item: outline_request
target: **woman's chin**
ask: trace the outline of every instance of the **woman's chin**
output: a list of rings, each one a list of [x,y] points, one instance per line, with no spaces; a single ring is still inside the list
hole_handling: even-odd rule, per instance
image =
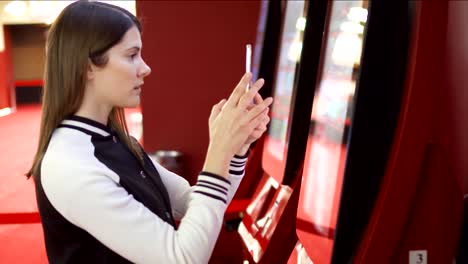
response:
[[[140,98],[139,97],[134,99],[127,101],[125,104],[124,103],[122,107],[125,108],[134,108],[139,106],[140,102]]]

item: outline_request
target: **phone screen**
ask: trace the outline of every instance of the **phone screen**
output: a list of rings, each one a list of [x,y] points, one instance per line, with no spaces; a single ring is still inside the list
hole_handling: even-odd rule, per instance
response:
[[[252,54],[252,48],[251,44],[247,44],[246,47],[246,54],[245,67],[245,71],[247,72],[251,72]],[[250,84],[250,82],[247,86],[247,90],[249,90]]]

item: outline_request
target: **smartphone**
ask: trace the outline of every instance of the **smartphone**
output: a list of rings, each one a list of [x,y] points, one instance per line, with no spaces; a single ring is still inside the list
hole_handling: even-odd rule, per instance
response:
[[[251,72],[252,54],[252,48],[251,44],[247,44],[246,47],[246,54],[245,67],[245,71],[247,72]],[[247,91],[248,91],[250,87],[250,82],[247,86]]]

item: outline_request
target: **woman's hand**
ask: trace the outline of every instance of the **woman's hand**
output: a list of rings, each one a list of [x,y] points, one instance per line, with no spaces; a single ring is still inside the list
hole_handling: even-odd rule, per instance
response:
[[[267,120],[268,108],[272,102],[271,97],[261,101],[252,106],[251,103],[256,97],[260,88],[263,86],[264,80],[260,79],[252,85],[250,90],[246,93],[246,87],[251,78],[251,73],[246,73],[236,87],[227,101],[223,100],[214,106],[209,119],[210,135],[210,143],[208,149],[207,158],[205,162],[204,170],[224,176],[227,175],[227,171],[229,162],[236,153],[246,145],[256,140],[266,129]]]
[[[268,123],[269,123],[270,119],[269,114],[268,116],[269,111],[269,107],[261,114],[263,115],[261,123],[260,123],[248,137],[245,143],[236,153],[237,156],[245,156],[251,144],[257,140],[266,132]],[[255,96],[255,104],[250,104],[248,108],[249,111],[254,105],[262,103],[263,101],[262,97],[257,93]]]
[[[249,136],[246,141],[244,145],[249,145],[259,139],[267,129],[267,126],[270,120],[269,115],[269,108],[270,107],[266,108],[262,114],[260,123]],[[248,108],[248,110],[252,109],[255,105],[263,103],[263,99],[258,92],[255,96],[255,104],[251,104]]]
[[[267,126],[270,120],[268,113],[269,113],[269,107],[262,113],[261,122],[253,131],[248,137],[246,141],[242,147],[235,153],[238,156],[244,156],[247,152],[251,144],[260,138],[267,129]],[[211,131],[212,123],[221,111],[226,103],[226,99],[222,99],[220,102],[213,106],[209,121],[210,133]],[[250,104],[246,109],[250,111],[254,106],[263,102],[263,100],[259,93],[256,93],[254,98],[255,104]]]

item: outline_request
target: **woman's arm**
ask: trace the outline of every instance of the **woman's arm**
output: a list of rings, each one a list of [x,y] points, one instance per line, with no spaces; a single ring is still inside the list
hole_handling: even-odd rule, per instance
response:
[[[179,221],[185,214],[187,210],[189,202],[190,194],[192,192],[194,187],[189,185],[188,181],[176,174],[166,169],[156,161],[152,160],[161,177],[162,180],[169,194],[174,216]],[[247,153],[243,156],[234,156],[230,163],[228,180],[232,183],[228,190],[227,197],[227,204],[229,204],[236,192],[244,175],[247,158]],[[203,182],[203,180],[198,179],[197,183],[207,186],[211,186],[209,183]]]
[[[222,225],[223,217],[226,207],[227,194],[218,193],[214,196],[206,195],[205,189],[197,184],[188,195],[187,210],[177,230],[153,213],[118,184],[118,176],[106,168],[86,167],[77,167],[73,164],[60,164],[60,166],[50,166],[44,171],[41,180],[46,196],[57,211],[69,221],[75,225],[85,230],[106,246],[118,254],[135,263],[207,263],[214,247]],[[202,173],[199,177],[212,184],[227,188],[231,188],[228,180],[221,180],[208,174]],[[73,175],[63,175],[69,170],[59,169],[64,167],[73,169]]]

